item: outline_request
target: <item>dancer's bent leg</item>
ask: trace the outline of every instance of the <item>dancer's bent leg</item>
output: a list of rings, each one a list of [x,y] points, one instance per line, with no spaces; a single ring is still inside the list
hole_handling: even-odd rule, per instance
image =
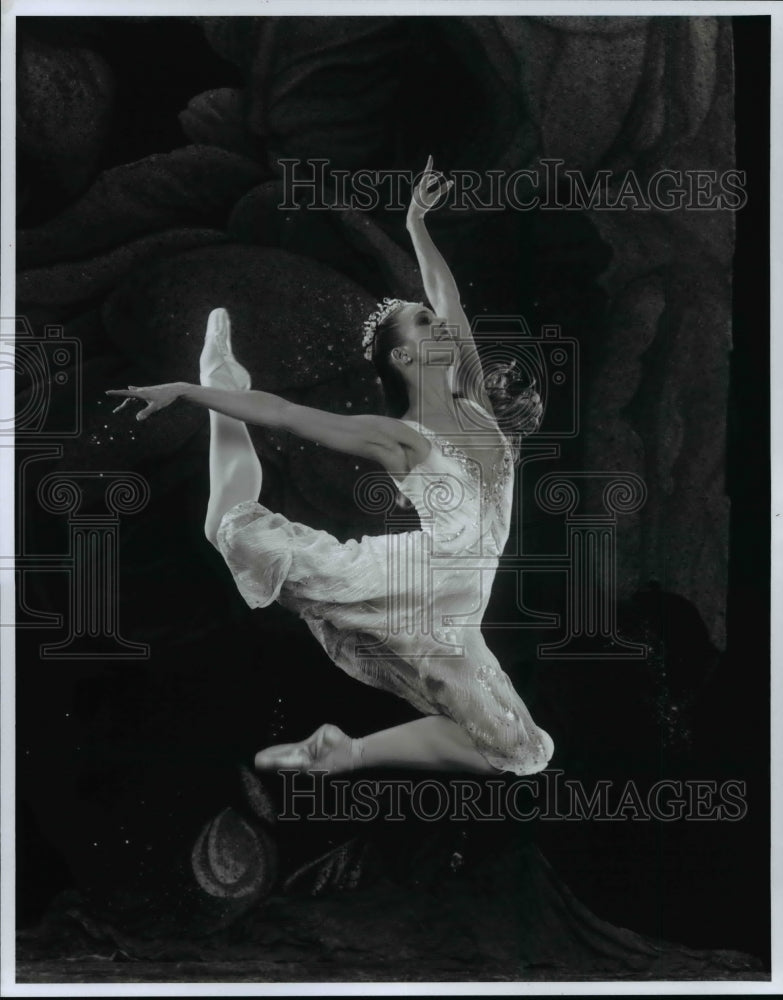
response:
[[[362,765],[369,767],[391,766],[449,771],[455,770],[489,774],[499,772],[476,748],[468,733],[454,721],[443,716],[433,715],[366,736],[362,740]],[[526,764],[525,773],[532,774],[545,768],[554,750],[554,743],[544,730],[533,726],[532,735],[524,749]]]
[[[210,410],[210,444],[209,459],[210,493],[204,528],[207,538],[215,546],[218,528],[224,514],[239,502],[258,499],[262,482],[262,469],[245,422]],[[248,390],[251,384],[249,373],[234,357],[231,350],[229,316],[223,308],[210,312],[200,363],[200,384],[216,388]]]
[[[334,725],[321,726],[310,738],[299,743],[275,746],[255,754],[256,769],[294,768],[304,770],[324,770],[331,774],[343,773],[363,767],[394,767],[493,774],[498,772],[475,747],[467,733],[453,721],[443,716],[429,716],[378,732],[359,739],[351,739]],[[527,754],[528,762],[525,773],[532,774],[545,768],[554,750],[554,744],[548,733],[536,726]]]

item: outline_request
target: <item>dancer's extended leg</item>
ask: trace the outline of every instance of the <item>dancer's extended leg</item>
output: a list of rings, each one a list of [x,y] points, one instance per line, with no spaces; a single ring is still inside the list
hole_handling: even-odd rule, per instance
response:
[[[242,500],[257,500],[261,489],[262,469],[245,423],[210,410],[210,447],[209,458],[210,494],[204,528],[207,538],[215,545],[219,525],[224,514]],[[249,373],[234,357],[231,350],[229,317],[225,309],[215,309],[210,313],[200,363],[200,384],[216,388],[248,390],[251,384]]]
[[[466,732],[452,720],[442,716],[428,716],[423,718],[372,734],[360,739],[352,739],[334,725],[323,725],[310,737],[302,742],[271,747],[256,754],[255,765],[259,770],[289,768],[305,770],[324,770],[331,774],[343,773],[363,767],[387,767],[468,772],[489,774],[498,772],[476,748]],[[544,769],[552,756],[554,744],[548,733],[536,726],[527,754],[529,763],[525,770],[530,775]]]

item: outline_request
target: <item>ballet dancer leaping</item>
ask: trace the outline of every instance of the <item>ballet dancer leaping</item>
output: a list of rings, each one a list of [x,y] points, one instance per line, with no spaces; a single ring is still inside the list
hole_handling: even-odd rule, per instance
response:
[[[355,739],[328,723],[301,742],[270,747],[256,753],[255,768],[322,770],[334,775],[359,768],[390,766],[491,774],[506,770],[523,776],[545,769],[554,749],[550,736],[536,724],[481,635],[481,622],[498,562],[508,536],[514,479],[515,442],[539,426],[542,403],[533,386],[514,388],[507,368],[483,371],[452,273],[426,231],[425,216],[452,184],[433,171],[431,156],[409,206],[407,224],[430,305],[386,298],[364,325],[363,348],[379,375],[387,403],[387,415],[339,415],[289,402],[272,393],[252,390],[250,376],[232,353],[229,317],[224,309],[214,309],[208,318],[198,385],[183,382],[108,391],[125,399],[117,411],[135,399],[147,404],[136,416],[140,421],[180,398],[210,409],[209,496],[204,533],[223,555],[241,594],[251,607],[263,607],[275,600],[298,613],[336,664],[357,679],[403,697],[425,717]],[[379,463],[422,516],[422,529],[341,543],[329,534],[289,520],[258,503],[263,471],[245,424],[284,430],[327,447]],[[433,507],[429,488],[434,484],[458,496],[458,501]],[[404,628],[390,628],[390,618],[404,610]],[[429,570],[423,574],[409,572],[424,560]],[[452,355],[447,365],[439,341]]]

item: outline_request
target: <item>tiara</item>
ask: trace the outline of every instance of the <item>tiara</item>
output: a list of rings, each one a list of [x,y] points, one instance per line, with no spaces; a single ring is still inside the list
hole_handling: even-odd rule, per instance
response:
[[[364,356],[366,360],[371,361],[374,340],[378,326],[390,315],[400,307],[405,304],[405,300],[386,297],[378,305],[375,311],[364,321],[363,328],[362,346],[364,350]]]

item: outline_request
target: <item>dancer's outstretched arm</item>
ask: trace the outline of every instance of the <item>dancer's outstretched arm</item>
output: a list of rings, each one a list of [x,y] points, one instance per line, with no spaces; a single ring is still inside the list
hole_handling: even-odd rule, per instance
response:
[[[136,415],[140,421],[181,398],[243,422],[287,431],[335,450],[378,462],[394,473],[403,473],[425,457],[430,447],[429,442],[415,430],[398,420],[371,414],[347,416],[292,403],[272,393],[258,390],[232,390],[179,382],[147,387],[130,387],[126,390],[109,390],[106,395],[142,400],[148,405]]]
[[[445,260],[433,241],[427,229],[424,218],[426,214],[452,185],[453,181],[445,181],[439,173],[433,171],[433,161],[430,155],[423,175],[412,197],[407,216],[407,225],[419,266],[426,295],[434,311],[445,319],[452,330],[459,349],[454,388],[472,397],[491,412],[490,405],[485,393],[480,360],[467,318],[463,310],[457,284]]]

